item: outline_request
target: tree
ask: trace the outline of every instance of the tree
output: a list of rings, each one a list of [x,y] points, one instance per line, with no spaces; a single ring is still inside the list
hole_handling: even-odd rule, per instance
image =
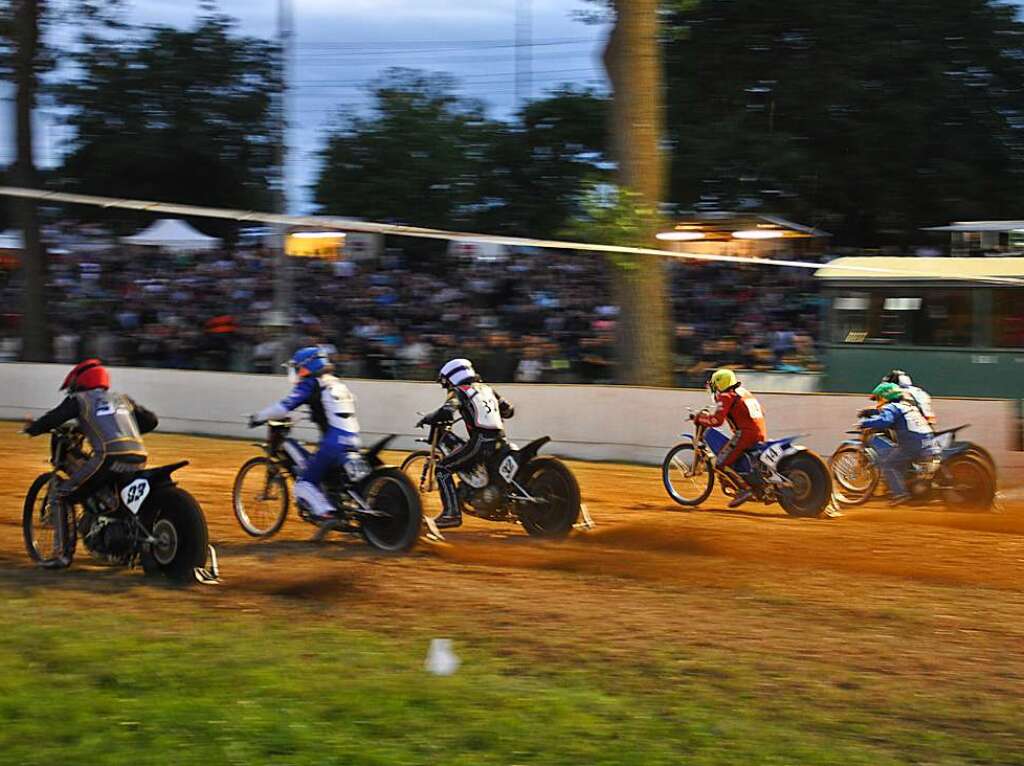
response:
[[[673,152],[670,198],[686,206],[703,204],[783,213],[831,231],[839,244],[870,246],[882,244],[907,245],[920,240],[919,227],[965,218],[1017,218],[1024,181],[1024,29],[1013,6],[992,0],[888,0],[881,2],[790,0],[678,0],[667,4],[665,45],[669,90],[669,137]]]
[[[40,38],[40,28],[44,7],[43,0],[15,0],[3,22],[10,42],[7,60],[12,71],[16,90],[15,107],[16,155],[12,174],[15,185],[28,188],[37,188],[38,180],[33,153],[32,115],[36,100],[39,73],[45,65]],[[34,200],[20,199],[15,204],[15,216],[23,231],[24,243],[21,259],[21,269],[24,282],[21,325],[23,346],[22,358],[29,361],[46,361],[49,357],[49,349],[45,297],[45,254],[41,240],[37,206]]]
[[[530,104],[511,124],[488,119],[480,102],[457,97],[451,77],[396,68],[373,85],[374,106],[371,115],[347,114],[327,137],[314,197],[323,212],[441,228],[459,228],[535,236],[553,236],[576,210],[585,179],[599,172],[597,161],[603,158],[605,101],[592,93],[565,87]]]
[[[53,67],[54,58],[44,41],[42,32],[46,25],[68,17],[78,24],[99,22],[105,25],[113,23],[113,17],[107,13],[107,6],[115,5],[118,0],[67,0],[60,2],[41,0],[14,0],[0,7],[0,71],[11,76],[15,85],[15,118],[16,158],[10,173],[11,181],[17,185],[32,188],[39,186],[39,177],[33,154],[33,129],[32,116],[39,97],[41,76]],[[13,203],[14,217],[23,231],[24,245],[21,262],[23,285],[22,323],[23,359],[39,361],[49,358],[49,346],[45,289],[45,251],[41,241],[39,219],[36,202],[32,200],[18,200]]]
[[[482,231],[543,238],[555,236],[569,220],[581,214],[582,191],[590,182],[608,178],[608,171],[602,168],[607,155],[608,101],[590,91],[564,86],[545,97],[529,103],[517,116],[516,121],[499,133],[487,159],[488,167],[481,180],[479,195],[486,202],[474,220],[474,226]]]
[[[371,86],[374,99],[373,112],[367,116],[348,113],[327,137],[322,166],[315,188],[315,199],[321,212],[442,228],[458,227],[471,221],[479,200],[477,190],[484,163],[500,125],[487,119],[480,102],[462,99],[453,94],[454,84],[450,77],[405,69],[392,69]]]
[[[180,30],[164,26],[151,27],[145,35],[114,39],[89,38],[76,57],[80,74],[57,90],[60,103],[73,110],[69,120],[76,132],[61,172],[67,188],[93,194],[163,200],[188,200],[191,204],[267,209],[271,202],[270,179],[275,171],[273,98],[279,87],[276,46],[267,41],[233,34],[234,22],[217,14],[200,17],[192,29]],[[101,209],[89,209],[83,213],[103,215]]]
[[[662,146],[664,127],[662,80],[657,0],[614,0],[616,19],[605,52],[605,65],[613,87],[612,112],[612,150],[618,165],[619,186],[637,199],[636,211],[640,218],[636,245],[651,246],[658,227],[658,210],[664,194],[665,174]],[[619,381],[627,384],[672,385],[669,336],[670,317],[665,263],[660,259],[650,257],[610,258],[613,269],[613,288],[620,311],[617,323],[617,342]]]

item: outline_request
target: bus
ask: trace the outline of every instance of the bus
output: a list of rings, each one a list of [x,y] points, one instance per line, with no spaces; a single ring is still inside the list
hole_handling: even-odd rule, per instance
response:
[[[1024,398],[1024,257],[979,258],[961,257],[847,257],[834,260],[816,271],[827,307],[822,345],[826,370],[821,389],[834,392],[869,392],[887,371],[894,368],[904,369],[932,395],[1018,399]],[[878,274],[852,271],[844,267],[880,269]],[[906,272],[906,276],[880,272],[889,269]]]

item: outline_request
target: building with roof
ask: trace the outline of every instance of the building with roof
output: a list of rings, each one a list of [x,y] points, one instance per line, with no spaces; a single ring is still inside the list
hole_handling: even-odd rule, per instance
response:
[[[1003,256],[1024,255],[1024,219],[1023,220],[970,221],[954,222],[946,226],[928,227],[922,230],[932,232],[948,232],[950,236],[949,243],[949,254],[954,257]]]
[[[657,233],[657,237],[670,251],[752,258],[778,258],[783,257],[819,260],[823,254],[830,234],[819,229],[795,223],[774,215],[716,211],[690,214],[682,218],[670,228]]]

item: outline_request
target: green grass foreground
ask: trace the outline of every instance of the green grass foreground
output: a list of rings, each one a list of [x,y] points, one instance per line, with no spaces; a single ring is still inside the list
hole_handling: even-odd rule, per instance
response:
[[[218,614],[186,608],[178,618],[134,613],[118,614],[40,607],[42,594],[0,600],[0,764],[317,764],[693,764],[856,764],[1021,762],[1020,740],[947,732],[944,711],[908,710],[898,723],[880,724],[894,700],[879,701],[880,710],[850,711],[839,719],[808,695],[770,700],[748,691],[759,684],[755,672],[741,669],[705,671],[690,659],[652,659],[645,669],[615,666],[606,673],[593,661],[576,670],[571,658],[535,660],[515,655],[500,658],[466,640],[455,642],[464,664],[455,676],[440,679],[424,672],[425,637],[394,638],[329,624],[242,614],[220,619]]]

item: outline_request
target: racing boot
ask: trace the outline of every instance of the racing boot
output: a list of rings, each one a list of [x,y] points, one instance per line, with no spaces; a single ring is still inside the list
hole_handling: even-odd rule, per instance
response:
[[[336,511],[334,506],[316,485],[309,481],[299,480],[294,487],[294,493],[297,504],[306,509],[311,520],[319,524],[334,523]]]
[[[753,494],[752,490],[748,489],[742,491],[738,494],[729,502],[728,507],[730,509],[735,509],[752,498]]]
[[[759,468],[755,466],[753,470],[741,477],[737,471],[735,475],[741,478],[744,487],[728,505],[730,509],[736,508],[753,498],[763,499],[762,489],[764,481],[759,472]]]
[[[740,474],[734,469],[730,467],[721,469],[723,474],[729,479],[736,491],[736,494],[727,506],[730,510],[738,507],[752,498],[753,494],[753,490]]]
[[[462,518],[460,503],[451,473],[447,470],[439,470],[435,473],[442,500],[443,510],[441,514],[435,518],[434,523],[439,530],[461,526]]]
[[[434,519],[435,526],[439,529],[445,529],[458,527],[462,525],[462,516],[461,511],[457,509],[452,512],[446,509],[441,514]]]

